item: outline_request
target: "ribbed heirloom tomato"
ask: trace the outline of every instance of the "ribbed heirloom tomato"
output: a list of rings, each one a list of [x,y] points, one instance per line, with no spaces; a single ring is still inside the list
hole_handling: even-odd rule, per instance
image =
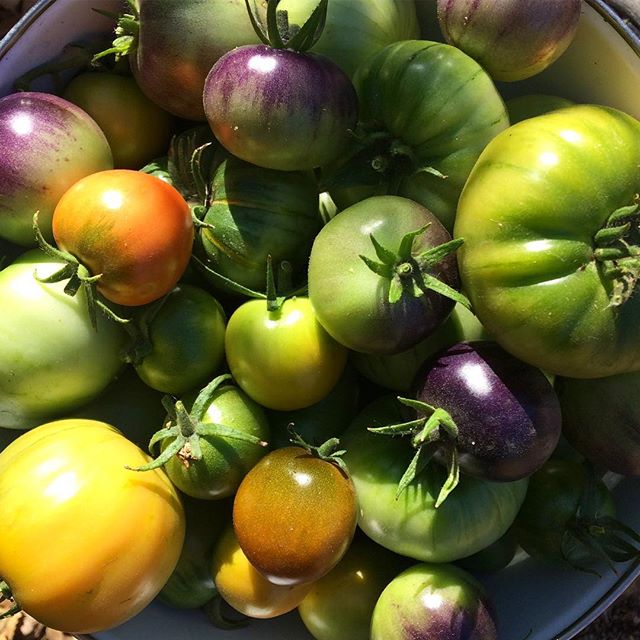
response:
[[[140,611],[158,594],[176,565],[184,539],[184,512],[176,490],[161,469],[141,475],[124,467],[146,463],[150,457],[113,427],[105,423],[86,419],[68,419],[48,423],[32,429],[9,445],[0,456],[0,518],[4,526],[0,544],[0,576],[9,586],[17,604],[44,625],[72,633],[88,633],[104,630],[122,623]]]
[[[109,170],[92,174],[77,182],[62,196],[55,209],[53,217],[53,234],[59,248],[71,254],[94,276],[101,275],[95,286],[105,298],[117,304],[134,306],[149,303],[171,291],[185,270],[191,256],[194,234],[193,220],[188,204],[176,189],[157,177],[131,170]]]

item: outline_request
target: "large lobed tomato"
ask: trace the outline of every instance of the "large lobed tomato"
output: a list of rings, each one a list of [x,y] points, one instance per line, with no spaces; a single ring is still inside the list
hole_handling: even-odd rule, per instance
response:
[[[150,458],[112,426],[93,420],[71,419],[47,423],[29,431],[9,445],[0,456],[0,517],[3,523],[3,534],[0,543],[0,575],[9,586],[17,605],[44,625],[72,633],[90,633],[113,627],[135,615],[157,595],[176,565],[184,539],[184,512],[176,490],[162,471],[156,470],[143,477],[123,466],[141,464]]]
[[[593,105],[575,105],[516,123],[489,143],[476,164],[460,198],[454,234],[465,239],[458,256],[461,278],[477,315],[489,334],[512,354],[548,372],[569,377],[586,378],[600,377],[640,369],[640,298],[635,290],[638,277],[637,257],[639,204],[640,122],[613,108]]]
[[[194,236],[194,226],[189,206],[177,190],[159,178],[140,172],[122,169],[94,173],[77,182],[62,196],[55,209],[53,217],[53,234],[59,248],[71,254],[95,276],[99,276],[96,288],[107,300],[122,305],[141,305],[156,300],[171,291],[185,270],[190,259]]]

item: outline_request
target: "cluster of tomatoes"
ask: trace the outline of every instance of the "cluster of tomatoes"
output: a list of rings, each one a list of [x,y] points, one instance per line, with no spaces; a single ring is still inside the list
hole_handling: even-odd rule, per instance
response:
[[[640,275],[640,122],[618,110],[552,96],[524,96],[505,103],[497,80],[516,81],[538,73],[563,53],[577,27],[581,2],[530,3],[541,19],[488,2],[433,2],[385,0],[211,0],[197,3],[137,0],[119,18],[116,41],[55,93],[26,89],[0,98],[0,247],[5,257],[0,272],[0,492],[2,594],[47,626],[73,633],[94,633],[120,625],[157,598],[178,608],[207,608],[215,623],[227,627],[296,610],[316,640],[403,640],[417,636],[496,639],[496,611],[473,572],[500,570],[518,550],[587,570],[603,555],[617,562],[637,557],[640,537],[615,519],[615,507],[600,473],[640,474],[637,431],[614,426],[639,419],[634,395],[640,385],[640,302],[634,288]],[[439,23],[445,43],[419,36]],[[55,61],[28,76],[58,72]]]

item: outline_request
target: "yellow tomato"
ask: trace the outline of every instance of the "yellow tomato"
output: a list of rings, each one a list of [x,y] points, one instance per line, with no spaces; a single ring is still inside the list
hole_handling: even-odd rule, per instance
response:
[[[215,549],[212,566],[212,572],[217,589],[224,601],[243,614],[253,618],[272,618],[291,611],[297,607],[312,587],[312,583],[282,586],[271,583],[251,565],[239,545],[232,526],[230,524],[222,535]]]
[[[149,461],[149,457],[113,427],[105,423],[86,419],[68,419],[48,423],[26,432],[0,453],[0,520],[3,529],[0,541],[0,575],[9,586],[17,604],[44,625],[71,633],[90,633],[113,627],[135,615],[154,598],[166,582],[177,562],[184,538],[184,512],[176,490],[161,469],[142,473],[127,469],[124,465],[139,466]]]

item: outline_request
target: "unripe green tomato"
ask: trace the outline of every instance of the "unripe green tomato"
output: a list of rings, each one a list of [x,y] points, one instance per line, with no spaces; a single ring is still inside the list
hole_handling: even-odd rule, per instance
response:
[[[149,337],[152,347],[151,352],[139,363],[134,364],[139,376],[147,385],[162,392],[179,395],[207,383],[222,365],[224,357],[224,341],[226,325],[226,315],[221,305],[211,294],[193,285],[179,284],[167,297],[149,323]]]

